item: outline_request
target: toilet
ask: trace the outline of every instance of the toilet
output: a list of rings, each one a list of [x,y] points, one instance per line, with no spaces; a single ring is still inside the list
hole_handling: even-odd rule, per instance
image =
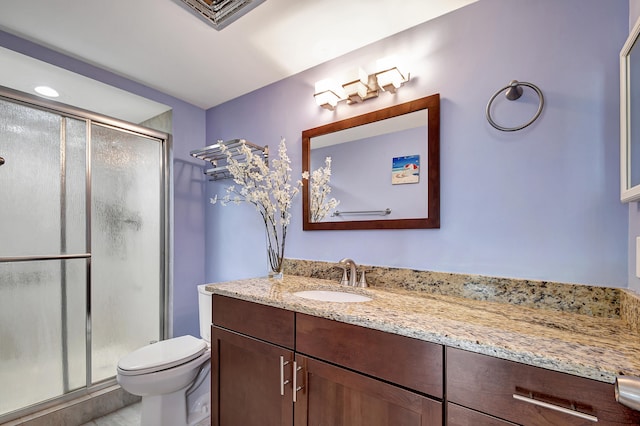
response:
[[[125,391],[142,397],[141,426],[208,426],[210,422],[210,365],[211,352],[210,348],[211,300],[212,294],[205,289],[205,285],[198,285],[200,335],[202,339],[189,335],[172,338],[142,347],[126,355],[119,360],[117,368],[117,381]]]

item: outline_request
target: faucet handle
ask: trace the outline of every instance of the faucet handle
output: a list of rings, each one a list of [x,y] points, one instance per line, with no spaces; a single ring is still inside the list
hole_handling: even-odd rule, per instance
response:
[[[342,277],[340,283],[340,285],[349,285],[349,281],[347,273],[347,269],[346,266],[341,265],[337,265],[334,267],[339,268],[341,268],[343,271]]]
[[[361,272],[360,280],[359,281],[358,286],[361,287],[365,288],[368,287],[368,284],[366,280],[365,273],[366,270],[364,268]]]
[[[340,285],[349,285],[349,279],[347,273],[347,269],[345,268],[343,268],[343,273]]]

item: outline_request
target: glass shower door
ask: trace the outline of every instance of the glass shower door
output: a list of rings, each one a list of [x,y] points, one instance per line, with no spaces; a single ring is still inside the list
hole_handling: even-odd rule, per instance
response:
[[[86,231],[86,122],[14,103],[0,100],[0,154],[6,162],[0,168],[0,256],[3,260],[0,264],[0,415],[55,397],[86,385],[86,321],[85,306],[87,274]]]
[[[92,190],[92,290],[91,294],[92,340],[92,379],[94,383],[114,376],[118,360],[124,354],[150,343],[161,339],[162,299],[163,264],[162,215],[162,146],[157,140],[95,124],[91,126]]]

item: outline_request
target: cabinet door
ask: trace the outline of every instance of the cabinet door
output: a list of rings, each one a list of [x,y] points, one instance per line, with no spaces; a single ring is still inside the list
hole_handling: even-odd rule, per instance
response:
[[[448,402],[447,407],[447,426],[516,426],[516,424],[490,416],[486,414],[457,405]]]
[[[442,425],[442,403],[384,382],[301,355],[296,355],[296,365],[300,368],[296,373],[296,401],[294,405],[295,417],[295,426],[421,426]]]
[[[212,330],[211,413],[211,426],[290,426],[293,422],[293,406],[291,384],[291,366],[293,362],[293,352],[289,350],[213,326]]]

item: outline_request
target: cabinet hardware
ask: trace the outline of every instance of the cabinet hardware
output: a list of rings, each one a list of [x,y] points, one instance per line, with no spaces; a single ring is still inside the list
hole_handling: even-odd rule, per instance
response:
[[[280,356],[280,392],[281,396],[284,396],[285,392],[285,385],[289,383],[289,380],[285,380],[284,377],[284,367],[290,363],[290,361],[286,361],[284,360],[284,356]],[[294,384],[295,382],[295,376],[294,378]]]
[[[303,389],[303,386],[298,386],[297,383],[297,373],[303,368],[298,366],[296,361],[294,361],[293,364],[293,402],[296,403],[297,401],[297,392]]]
[[[535,405],[553,410],[574,416],[587,420],[594,422],[598,422],[598,417],[594,416],[574,410],[562,407],[552,404],[541,401],[528,397],[516,394],[513,394],[513,398],[517,400]]]

